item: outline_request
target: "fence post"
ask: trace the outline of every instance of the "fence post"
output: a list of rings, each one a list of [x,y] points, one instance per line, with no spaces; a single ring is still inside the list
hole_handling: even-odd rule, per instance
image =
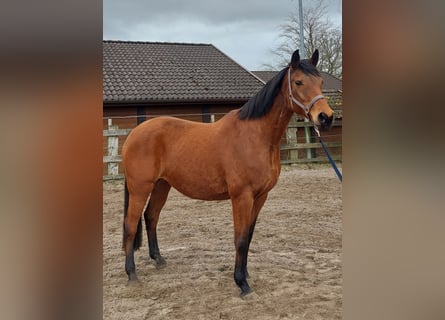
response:
[[[299,128],[289,128],[289,126],[286,130],[286,142],[288,146],[290,146],[295,147],[297,144],[297,129]],[[298,150],[296,149],[290,149],[289,152],[289,160],[297,160],[298,158]],[[292,119],[290,123],[295,122],[295,117],[292,117]]]
[[[119,136],[115,135],[117,136],[109,136],[108,139],[108,156],[117,156],[118,154],[118,148]],[[119,168],[119,163],[115,162],[109,162],[108,165],[108,175],[115,176],[119,175],[118,174]],[[112,119],[108,119],[108,130],[115,129],[119,128],[115,125],[112,125]]]

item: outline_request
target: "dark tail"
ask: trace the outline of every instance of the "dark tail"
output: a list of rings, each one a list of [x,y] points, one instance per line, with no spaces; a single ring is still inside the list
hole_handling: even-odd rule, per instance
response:
[[[140,247],[142,243],[142,216],[141,216],[138,223],[136,234],[134,240],[133,246],[134,250],[138,250]],[[124,181],[124,222],[125,220],[125,218],[127,215],[129,203],[129,193],[126,180]],[[125,221],[123,225],[123,248],[125,251]]]

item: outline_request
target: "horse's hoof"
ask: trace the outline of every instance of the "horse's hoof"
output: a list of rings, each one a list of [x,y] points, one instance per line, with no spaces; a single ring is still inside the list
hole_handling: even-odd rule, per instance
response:
[[[135,272],[132,272],[128,274],[128,279],[129,283],[131,281],[138,281],[138,278]]]
[[[250,291],[252,292],[240,296],[242,300],[252,302],[256,302],[261,300],[257,293],[253,291]]]
[[[250,285],[245,285],[240,288],[241,290],[240,297],[245,297],[251,293],[252,291],[250,287],[248,286]]]
[[[161,256],[160,256],[155,259],[155,265],[157,269],[161,269],[166,267],[166,263],[167,264],[165,259]]]
[[[141,284],[141,283],[137,277],[135,276],[134,276],[130,278],[129,279],[127,283],[127,286],[140,286]]]

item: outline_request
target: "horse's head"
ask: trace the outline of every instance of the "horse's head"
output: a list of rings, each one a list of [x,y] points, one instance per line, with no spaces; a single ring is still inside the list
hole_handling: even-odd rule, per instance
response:
[[[311,120],[317,128],[324,131],[331,128],[333,120],[333,111],[324,98],[322,94],[322,85],[323,81],[316,67],[319,56],[318,50],[315,51],[310,59],[300,60],[299,52],[297,49],[293,54],[291,60],[288,73],[288,84],[290,104],[293,111]]]

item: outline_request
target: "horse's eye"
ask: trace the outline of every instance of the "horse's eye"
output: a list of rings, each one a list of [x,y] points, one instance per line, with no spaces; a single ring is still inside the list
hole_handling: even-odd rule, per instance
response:
[[[302,81],[300,80],[298,80],[294,83],[298,86],[299,86],[303,85]]]

